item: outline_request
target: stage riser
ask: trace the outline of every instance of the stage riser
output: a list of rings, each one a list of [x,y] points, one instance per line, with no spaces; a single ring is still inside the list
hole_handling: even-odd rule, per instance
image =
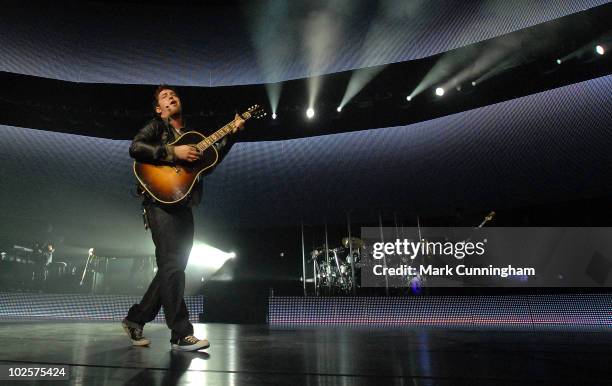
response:
[[[535,329],[580,326],[582,330],[586,326],[592,326],[595,330],[612,328],[612,294],[566,294],[562,295],[516,295],[494,296],[431,296],[409,297],[269,297],[268,322],[271,327],[304,326],[406,327],[425,326],[435,327],[482,328],[513,328],[522,327]]]
[[[141,296],[119,295],[56,294],[19,293],[0,293],[0,319],[30,319],[34,318],[49,319],[92,320],[122,320],[131,306],[141,300]],[[199,314],[203,311],[203,296],[185,296],[185,301],[189,312],[191,323],[197,323]],[[162,308],[153,322],[158,323],[165,323],[164,313]]]

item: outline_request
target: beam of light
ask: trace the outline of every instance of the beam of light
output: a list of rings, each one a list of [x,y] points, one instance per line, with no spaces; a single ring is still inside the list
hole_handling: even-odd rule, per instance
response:
[[[423,4],[422,0],[407,2],[398,2],[394,0],[385,0],[379,2],[376,16],[371,23],[362,46],[359,59],[356,65],[357,69],[353,71],[340,104],[343,107],[353,99],[361,90],[387,66],[379,64],[397,62],[398,42],[406,40],[404,36],[389,36],[402,30],[388,27],[395,23],[401,24],[411,19],[418,19],[419,11]]]
[[[464,71],[471,74],[477,66],[486,66],[487,62],[479,64],[478,57],[481,53],[479,49],[474,47],[466,47],[464,50],[448,52],[442,55],[418,84],[409,95],[412,99],[426,90],[430,89],[437,84],[446,89],[448,85],[444,84],[455,75]],[[459,83],[457,79],[456,83]]]
[[[307,105],[309,111],[313,110],[316,102],[317,97],[320,91],[321,79],[320,77],[307,77],[308,100]]]
[[[333,53],[337,52],[339,43],[342,39],[340,32],[341,23],[339,23],[332,10],[323,8],[319,10],[311,12],[305,20],[305,26],[303,32],[304,45],[307,51],[309,76],[307,79],[308,101],[308,108],[314,108],[321,89],[321,75],[325,73],[332,66],[335,59]]]
[[[310,107],[306,110],[306,114],[307,118],[312,119],[314,117],[315,113],[314,109],[311,107]]]
[[[236,257],[236,254],[232,252],[226,252],[201,242],[195,242],[190,255],[188,265],[214,270],[220,269],[226,261]]]
[[[233,280],[235,276],[233,270],[233,268],[228,268],[226,264],[213,274],[207,278],[203,277],[202,276],[203,281],[209,280],[212,281],[231,281]]]
[[[500,42],[493,42],[454,52],[449,52],[443,55],[410,95],[413,97],[437,84],[447,90],[460,85],[469,80],[474,80],[478,84],[499,74],[509,69],[530,61],[534,57],[550,49],[551,43],[558,39],[560,25],[553,25],[543,31],[536,37],[530,34],[521,34],[517,36],[505,39]],[[559,58],[563,62],[565,58]]]
[[[407,97],[406,95],[406,99],[409,103],[412,99],[412,98],[409,94]]]
[[[242,8],[245,14],[255,53],[257,66],[268,96],[271,113],[277,112],[283,85],[281,81],[286,78],[286,65],[294,60],[299,39],[298,31],[287,21],[289,17],[289,2],[281,2],[274,0],[269,0],[250,4]]]
[[[584,58],[588,58],[585,60],[592,60],[593,52],[597,55],[605,55],[605,50],[604,46],[608,44],[612,41],[612,32],[608,32],[603,34],[595,39],[570,52],[563,56],[558,59],[563,63],[571,59]]]
[[[479,84],[491,78],[520,64],[516,58],[510,58],[505,61],[494,66],[480,75],[473,83]]]
[[[520,49],[520,39],[506,40],[502,45],[496,45],[488,47],[469,49],[462,56],[456,57],[460,54],[453,53],[446,58],[444,56],[440,61],[444,60],[449,63],[442,63],[447,73],[454,72],[453,76],[447,76],[445,81],[441,85],[445,90],[459,86],[470,79],[475,79],[475,83],[479,84],[482,80],[487,79],[509,68],[509,64],[516,65],[521,59],[520,55],[516,55],[516,51]],[[434,73],[430,81],[435,80],[436,73]],[[430,88],[434,83],[425,85]],[[472,81],[472,86],[475,86],[474,81]]]
[[[558,39],[560,25],[553,25],[543,31],[536,38],[530,34],[524,34],[486,45],[473,55],[473,64],[464,68],[450,79],[447,83],[442,84],[442,87],[448,87],[450,83],[460,84],[470,79],[474,80],[476,84],[492,78],[508,70],[521,65],[530,61],[535,57],[539,57],[543,53],[548,53],[552,42]],[[574,53],[563,57],[557,58],[557,64],[561,64],[576,54]]]
[[[271,110],[273,115],[273,119],[275,119],[278,106],[282,89],[282,83],[266,83],[265,86],[269,101]]]
[[[577,50],[578,51],[574,51],[558,59],[557,58],[557,63],[560,64],[559,62],[563,63],[569,60],[577,57],[579,51]]]
[[[342,110],[342,106],[338,106],[336,110],[337,112],[341,112]]]
[[[557,58],[557,63],[562,62],[566,62],[570,60],[584,57],[593,52],[598,55],[604,55],[605,51],[602,45],[598,45],[593,48],[592,43],[587,43],[589,44],[584,45],[577,49],[565,55],[558,59]]]
[[[461,67],[467,63],[467,59],[463,59],[455,53],[446,53],[441,57],[409,95],[412,99],[424,91],[431,88],[433,85],[438,84],[448,79],[452,74],[457,72]]]
[[[341,108],[345,106],[356,95],[379,73],[387,66],[375,66],[377,67],[372,67],[357,69],[353,71],[350,79],[344,94],[340,103]]]

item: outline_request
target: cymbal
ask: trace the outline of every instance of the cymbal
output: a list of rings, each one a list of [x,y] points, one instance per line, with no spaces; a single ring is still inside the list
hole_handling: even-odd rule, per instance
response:
[[[349,248],[349,243],[352,249],[357,249],[363,246],[363,244],[364,244],[362,240],[356,237],[351,237],[349,242],[349,238],[348,237],[344,237],[343,239],[342,237],[342,244],[345,248]]]

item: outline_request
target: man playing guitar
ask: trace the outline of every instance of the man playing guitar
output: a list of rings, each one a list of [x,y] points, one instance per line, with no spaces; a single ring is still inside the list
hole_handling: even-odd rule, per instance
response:
[[[171,332],[171,348],[175,350],[193,351],[209,347],[208,340],[195,338],[184,299],[185,270],[192,246],[194,235],[194,224],[192,207],[199,203],[201,196],[201,181],[197,181],[186,197],[179,202],[172,204],[160,202],[144,191],[144,211],[153,239],[158,270],[139,304],[134,304],[121,324],[135,346],[146,346],[151,343],[143,334],[143,326],[154,319],[163,304],[166,323]],[[130,156],[139,162],[149,163],[180,164],[197,163],[202,154],[196,147],[188,145],[172,145],[185,132],[181,101],[175,89],[166,85],[160,85],[154,95],[154,109],[158,116],[146,124],[136,135],[129,149]],[[229,150],[233,141],[227,136],[214,145],[221,160]],[[244,126],[244,119],[237,114],[230,126],[232,135]]]

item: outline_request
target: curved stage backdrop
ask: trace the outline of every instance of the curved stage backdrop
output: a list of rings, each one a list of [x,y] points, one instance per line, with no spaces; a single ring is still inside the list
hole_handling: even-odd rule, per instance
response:
[[[489,106],[411,125],[281,141],[237,143],[222,164],[205,182],[204,204],[197,209],[199,227],[241,227],[297,225],[301,218],[321,223],[325,216],[343,221],[345,210],[353,209],[355,213],[373,211],[371,220],[376,219],[375,211],[381,207],[402,208],[430,215],[453,213],[458,207],[486,210],[609,195],[612,191],[609,182],[612,178],[612,129],[609,124],[612,118],[611,97],[612,77],[607,76]],[[139,215],[139,200],[133,196],[135,181],[128,152],[129,142],[3,126],[0,145],[0,192],[1,234],[5,241],[24,240],[24,230],[29,230],[33,238],[58,240],[85,248],[96,245],[107,245],[109,254],[137,255],[152,249],[149,236],[144,233]]]
[[[502,0],[448,2],[423,0],[404,2],[392,0],[370,1],[309,1],[300,5],[290,1],[253,1],[238,15],[232,8],[165,5],[115,4],[107,2],[52,2],[34,1],[26,8],[20,0],[3,1],[0,17],[0,45],[4,49],[0,61],[0,71],[4,71],[79,82],[139,84],[168,84],[198,86],[213,86],[273,82],[421,58],[509,33],[608,3],[604,0],[555,1],[533,0],[526,7]],[[555,35],[552,29],[550,35],[539,39],[554,39]]]

